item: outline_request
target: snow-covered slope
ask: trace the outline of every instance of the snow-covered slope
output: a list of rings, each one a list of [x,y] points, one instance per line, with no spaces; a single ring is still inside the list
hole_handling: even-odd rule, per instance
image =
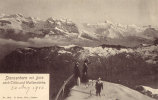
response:
[[[158,30],[154,29],[156,28],[151,28],[151,26],[149,27],[142,27],[134,25],[125,25],[114,23],[107,21],[103,22],[105,23],[91,24],[83,24],[84,27],[81,27],[85,30],[87,30],[93,33],[94,34],[96,34],[96,36],[100,36],[110,38],[112,39],[117,38],[121,38],[129,36],[136,36],[144,38],[152,39],[154,38],[158,38]]]
[[[82,35],[80,36],[85,36],[83,37],[88,38],[95,41],[97,40],[98,41],[105,43],[105,42],[111,44],[116,44],[130,46],[134,46],[138,45],[142,43],[152,43],[157,37],[158,39],[158,30],[150,26],[146,27],[142,27],[134,25],[124,25],[107,21],[103,22],[105,23],[91,24],[83,24],[82,30],[85,30],[81,33]]]

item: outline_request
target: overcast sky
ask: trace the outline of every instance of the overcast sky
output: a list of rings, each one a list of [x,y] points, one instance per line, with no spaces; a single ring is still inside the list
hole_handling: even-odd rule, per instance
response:
[[[115,22],[123,24],[127,24],[148,25],[158,25],[158,0],[0,0],[0,13],[9,14],[21,13],[22,14],[26,16],[29,16],[38,17],[42,19],[45,19],[49,17],[62,18],[68,18],[76,22],[87,22],[91,23],[102,22],[107,19],[112,21]]]

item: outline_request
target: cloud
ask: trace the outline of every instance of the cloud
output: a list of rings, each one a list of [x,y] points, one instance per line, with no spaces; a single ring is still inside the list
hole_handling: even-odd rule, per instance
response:
[[[38,37],[30,38],[28,41],[29,43],[34,45],[35,46],[46,46],[59,45],[67,45],[71,43],[68,39],[62,36],[47,36],[49,37],[39,38]]]
[[[17,41],[10,39],[4,39],[0,38],[0,60],[12,51],[16,49],[17,48],[21,48],[25,47],[30,46],[30,43],[27,42]]]
[[[10,39],[6,39],[0,38],[0,45],[6,45],[10,44],[11,45],[15,45],[28,46],[30,44],[28,42],[18,41],[17,41]]]

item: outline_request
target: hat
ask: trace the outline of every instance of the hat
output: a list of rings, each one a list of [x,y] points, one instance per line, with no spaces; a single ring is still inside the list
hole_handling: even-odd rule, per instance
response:
[[[79,65],[78,61],[77,63],[76,61],[76,65]]]
[[[88,59],[84,59],[86,60],[83,62],[88,63]]]

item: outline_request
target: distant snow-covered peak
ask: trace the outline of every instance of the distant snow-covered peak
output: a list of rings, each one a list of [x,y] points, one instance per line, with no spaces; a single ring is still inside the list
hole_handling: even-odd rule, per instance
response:
[[[66,49],[68,49],[76,46],[78,46],[73,44],[71,45],[65,46],[61,46],[64,47]]]
[[[114,23],[108,20],[105,20],[104,23],[107,23],[112,24]]]
[[[13,18],[24,17],[22,14],[13,14],[11,15],[6,15],[3,17],[8,18]]]

